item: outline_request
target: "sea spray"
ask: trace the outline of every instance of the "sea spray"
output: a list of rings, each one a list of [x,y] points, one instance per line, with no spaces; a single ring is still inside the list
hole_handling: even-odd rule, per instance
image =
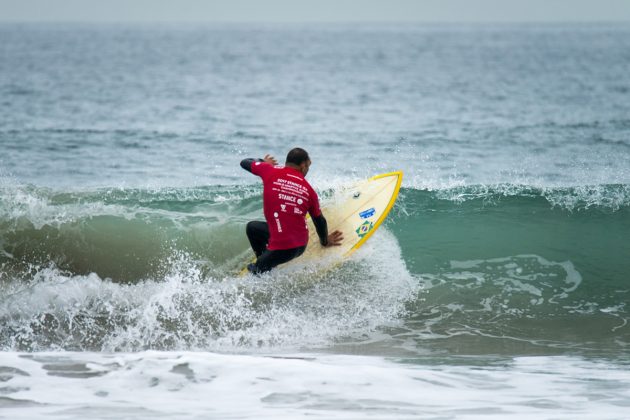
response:
[[[162,279],[144,279],[132,284],[117,284],[92,273],[86,276],[71,274],[52,267],[44,268],[36,272],[29,284],[4,296],[0,306],[3,327],[2,344],[5,349],[39,351],[47,349],[119,351],[136,351],[146,349],[208,349],[237,351],[274,348],[298,348],[325,344],[352,334],[362,334],[399,319],[404,313],[405,302],[415,297],[419,282],[405,270],[395,239],[385,230],[374,240],[385,247],[386,251],[368,246],[347,263],[327,271],[303,267],[299,270],[285,272],[278,270],[260,277],[208,276],[205,267],[185,253],[176,253],[164,263],[170,267]]]

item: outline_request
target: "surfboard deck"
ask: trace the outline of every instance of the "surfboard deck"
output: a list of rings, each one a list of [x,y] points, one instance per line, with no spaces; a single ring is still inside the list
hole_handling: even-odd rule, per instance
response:
[[[340,246],[328,247],[321,247],[312,219],[307,218],[309,229],[309,243],[303,255],[285,264],[278,266],[278,268],[288,267],[297,263],[302,264],[324,261],[331,265],[341,262],[364,244],[379,227],[385,219],[393,206],[399,193],[403,175],[402,171],[396,171],[375,176],[348,187],[337,190],[322,209],[327,221],[329,234],[337,229],[343,233],[344,240]],[[241,275],[246,275],[248,272],[246,268],[241,271]]]

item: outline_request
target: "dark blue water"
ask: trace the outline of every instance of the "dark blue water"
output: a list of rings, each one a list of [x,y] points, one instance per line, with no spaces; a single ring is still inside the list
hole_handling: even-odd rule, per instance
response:
[[[192,186],[245,183],[237,163],[240,157],[271,152],[281,156],[292,145],[301,144],[314,155],[313,179],[367,175],[384,168],[403,168],[411,185],[436,188],[454,183],[512,183],[566,185],[629,183],[629,95],[630,27],[626,25],[507,25],[293,26],[22,25],[5,23],[0,29],[0,93],[2,97],[0,119],[3,170],[23,182],[66,188],[82,186]]]

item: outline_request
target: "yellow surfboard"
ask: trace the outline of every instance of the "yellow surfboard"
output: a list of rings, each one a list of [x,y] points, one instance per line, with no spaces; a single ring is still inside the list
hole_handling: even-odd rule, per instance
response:
[[[306,264],[312,262],[324,260],[334,264],[346,258],[363,245],[382,223],[393,206],[399,193],[403,175],[402,171],[396,171],[375,176],[352,186],[338,190],[326,203],[322,210],[327,221],[329,233],[338,230],[343,233],[344,239],[340,246],[328,247],[321,246],[314,225],[308,217],[309,235],[309,243],[303,255],[279,267],[286,267],[296,264]],[[248,273],[246,269],[241,272],[242,276]]]

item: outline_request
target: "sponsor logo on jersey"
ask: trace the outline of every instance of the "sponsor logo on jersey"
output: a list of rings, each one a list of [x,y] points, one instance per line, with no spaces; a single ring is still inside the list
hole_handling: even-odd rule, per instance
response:
[[[280,232],[282,232],[282,226],[280,221],[278,217],[279,217],[279,214],[277,212],[273,212],[275,213],[273,214],[276,222],[277,231]]]

